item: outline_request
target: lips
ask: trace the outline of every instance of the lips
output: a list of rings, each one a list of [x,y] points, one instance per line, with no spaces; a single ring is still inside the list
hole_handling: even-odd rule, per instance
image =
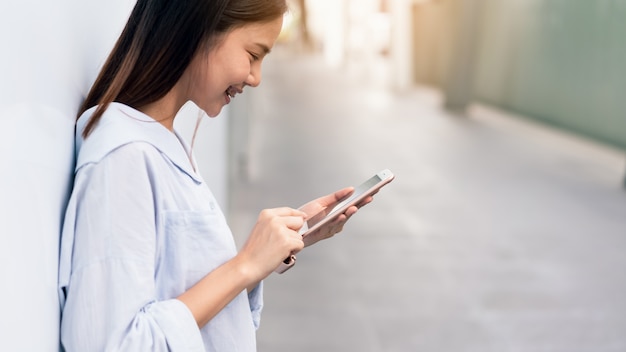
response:
[[[231,86],[225,92],[228,97],[232,99],[233,98],[238,94],[242,93],[242,90],[238,88]]]

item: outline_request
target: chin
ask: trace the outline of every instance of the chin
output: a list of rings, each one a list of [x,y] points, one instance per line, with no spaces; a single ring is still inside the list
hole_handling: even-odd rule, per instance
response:
[[[221,113],[222,109],[221,105],[220,107],[213,107],[209,109],[201,109],[204,111],[206,115],[212,118],[216,117]]]

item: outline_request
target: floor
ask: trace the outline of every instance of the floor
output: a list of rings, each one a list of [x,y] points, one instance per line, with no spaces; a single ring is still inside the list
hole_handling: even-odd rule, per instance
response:
[[[377,195],[373,203],[358,211],[341,234],[299,253],[296,266],[282,275],[274,274],[265,281],[265,309],[257,339],[259,352],[379,351],[496,352],[593,352],[626,351],[626,191],[623,187],[626,156],[623,152],[530,122],[486,106],[473,106],[465,116],[443,111],[436,91],[417,87],[408,92],[394,93],[385,82],[385,70],[367,70],[357,63],[341,68],[329,68],[319,56],[298,54],[278,47],[264,65],[263,85],[250,94],[249,154],[246,177],[231,180],[230,220],[237,237],[248,232],[261,209],[282,206],[294,207],[348,185],[356,185],[379,170],[389,168],[397,178]]]

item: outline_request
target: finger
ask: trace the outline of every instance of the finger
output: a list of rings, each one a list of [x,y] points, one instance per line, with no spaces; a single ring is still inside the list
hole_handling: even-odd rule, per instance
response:
[[[330,224],[328,231],[328,235],[333,236],[338,233],[342,231],[344,226],[347,222],[348,221],[348,217],[344,214],[342,214]]]
[[[286,216],[288,217],[284,217],[284,220],[286,227],[292,230],[296,231],[300,229],[303,225],[305,220],[303,216]]]
[[[360,208],[368,204],[373,201],[373,196],[369,196],[361,200],[357,205],[356,203],[356,207]]]
[[[321,197],[315,200],[322,208],[326,208],[331,207],[335,205],[341,201],[349,197],[353,193],[354,189],[353,187],[349,187],[342,189],[333,193]]]
[[[342,227],[348,220],[349,216],[348,216],[344,213],[337,217],[334,222],[334,226],[340,226]]]
[[[331,194],[318,198],[316,201],[320,203],[324,207],[328,207],[346,199],[347,198],[354,193],[354,187],[346,187],[335,192]]]
[[[288,207],[280,207],[278,208],[266,209],[261,212],[266,213],[271,216],[290,216],[305,217],[306,215],[307,214],[302,211],[297,209],[295,209]]]
[[[349,218],[357,212],[359,208],[356,206],[350,206],[344,213],[344,215],[347,217],[345,218]]]
[[[333,194],[330,196],[333,197],[333,202],[339,202],[349,197],[355,191],[354,187],[347,187],[337,191]]]
[[[297,241],[297,246],[294,247],[294,249],[292,249],[291,254],[294,255],[298,254],[304,247],[305,246],[304,242],[302,238],[300,238],[298,243]]]
[[[373,192],[369,195],[372,196],[373,196],[377,194],[380,190],[380,188],[377,189]]]
[[[303,218],[307,215],[306,213],[300,210],[288,207],[281,207],[283,208],[278,208],[276,209],[280,212],[276,215],[283,216],[291,216]]]
[[[293,232],[293,236],[291,238],[290,254],[294,255],[301,251],[304,247],[304,242],[302,236],[297,233],[298,232]]]

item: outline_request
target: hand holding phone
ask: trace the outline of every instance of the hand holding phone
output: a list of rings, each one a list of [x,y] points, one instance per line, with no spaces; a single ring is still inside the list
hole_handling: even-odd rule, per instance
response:
[[[393,180],[395,176],[390,170],[386,169],[379,172],[355,188],[353,192],[346,194],[346,199],[341,200],[333,207],[331,201],[326,207],[322,205],[322,210],[307,219],[300,231],[306,246],[310,245],[320,240],[330,237],[341,230],[345,222],[334,225],[340,227],[336,231],[332,228],[323,228],[326,226],[333,226],[333,221],[337,220],[344,213],[352,206],[362,206],[362,202],[367,200],[367,198],[378,192],[381,188]],[[296,257],[292,255],[283,262],[275,271],[281,274],[295,264]],[[315,207],[317,200],[299,208],[307,213],[307,207],[311,206]],[[347,214],[348,217],[353,214]]]
[[[325,209],[314,215],[308,219],[300,230],[300,234],[305,237],[325,225],[334,220],[342,214],[349,208],[357,205],[367,197],[373,195],[385,185],[392,181],[394,177],[390,170],[386,169],[379,172],[355,188],[353,193],[347,198],[329,210]]]

